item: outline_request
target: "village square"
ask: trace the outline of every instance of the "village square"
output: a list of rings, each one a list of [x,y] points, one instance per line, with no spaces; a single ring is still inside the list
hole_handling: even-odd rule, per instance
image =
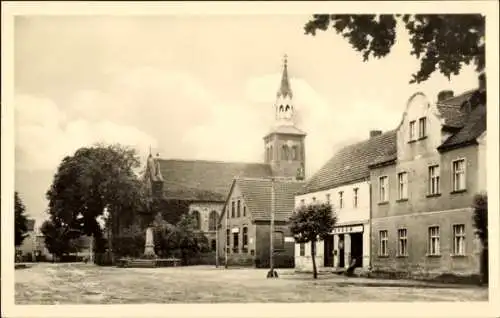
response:
[[[341,62],[329,60],[309,74],[298,51],[273,48],[271,43],[262,46],[273,59],[258,67],[257,57],[241,55],[240,59],[263,74],[278,73],[250,90],[263,96],[259,107],[246,103],[240,108],[215,103],[210,115],[204,104],[195,110],[173,96],[184,92],[194,98],[194,88],[183,86],[184,76],[154,77],[154,66],[136,74],[138,80],[120,77],[116,97],[106,97],[98,110],[95,94],[77,109],[89,122],[117,118],[145,118],[141,127],[160,141],[151,143],[139,129],[120,130],[116,123],[106,130],[97,125],[85,130],[81,121],[65,131],[56,130],[51,147],[16,145],[16,161],[31,168],[20,168],[15,187],[15,304],[85,304],[315,302],[343,302],[488,301],[486,77],[484,66],[484,16],[473,14],[460,16],[381,15],[370,22],[388,29],[366,43],[355,41],[363,34],[366,16],[313,15],[294,31],[309,41],[339,41],[354,57]],[[349,100],[360,97],[370,84],[356,82],[362,69],[393,55],[415,58],[409,73],[399,74],[396,66],[369,80],[381,88],[403,82],[404,94],[388,87],[385,92],[372,92],[361,110],[351,116]],[[179,40],[179,53],[185,42],[190,43],[185,51],[200,50],[199,57],[187,58],[186,63],[226,64],[228,70],[219,73],[229,84],[240,70],[236,61],[216,56],[223,50],[209,44],[204,52],[201,28],[198,24],[190,39]],[[87,27],[78,30],[76,25],[56,22],[19,20],[20,50],[32,50],[29,42],[57,31],[62,36],[91,33]],[[29,193],[36,186],[35,163],[30,164],[30,153],[44,155],[59,147],[64,150],[51,163],[50,177],[37,194],[46,205],[38,208]],[[36,115],[28,116],[20,105],[19,136],[24,141],[48,145],[49,133],[26,125],[45,110],[24,109]],[[297,77],[327,79],[323,89],[334,92],[324,104],[303,103],[307,90]],[[389,44],[395,23],[405,25],[412,40],[422,42],[418,58]],[[150,40],[146,61],[166,55],[176,64],[175,54],[160,50],[157,41]],[[467,33],[467,39],[422,29],[421,24],[431,29],[435,22],[455,32]],[[61,137],[79,130],[97,138],[65,143]],[[370,109],[370,101],[380,95],[394,103],[395,107]],[[421,34],[429,31],[444,48],[436,52]],[[363,86],[349,91],[336,87],[336,81]],[[329,69],[328,62],[347,65],[337,73]],[[71,115],[46,117],[47,122],[59,117],[59,128]],[[94,44],[97,52],[117,39]],[[196,99],[209,100],[208,92],[196,91]],[[203,126],[217,114],[224,113],[212,126]],[[438,76],[448,86],[431,87]],[[132,90],[148,99],[128,99]],[[100,32],[101,39],[112,39],[110,30]],[[28,55],[21,51],[19,59],[31,65]],[[31,86],[30,75],[20,75],[20,80]],[[458,46],[463,49],[451,57],[450,48]],[[104,105],[113,103],[119,106],[107,112]],[[31,74],[31,69],[19,67],[20,74]],[[428,65],[433,53],[437,67]],[[351,39],[340,25],[351,29]],[[329,34],[329,39],[321,40],[319,33]],[[104,52],[99,58],[112,61]],[[468,72],[462,64],[474,65]],[[133,54],[122,48],[123,56]],[[167,93],[162,85],[173,87]],[[386,42],[387,50],[377,47]]]

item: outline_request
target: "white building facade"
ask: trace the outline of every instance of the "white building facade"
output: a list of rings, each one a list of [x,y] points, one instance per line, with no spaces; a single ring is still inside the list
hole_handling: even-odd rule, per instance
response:
[[[354,258],[358,267],[368,268],[370,264],[370,189],[368,180],[349,184],[326,190],[303,194],[296,196],[295,200],[296,208],[303,204],[324,203],[330,203],[337,218],[336,224],[332,233],[326,240],[317,242],[316,255],[316,262],[318,267],[333,268],[347,268]],[[296,268],[306,270],[312,268],[311,243],[306,244],[296,244],[295,251],[295,264]]]

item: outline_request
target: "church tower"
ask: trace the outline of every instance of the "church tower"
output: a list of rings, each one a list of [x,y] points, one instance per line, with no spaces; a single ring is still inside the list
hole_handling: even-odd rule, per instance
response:
[[[295,109],[293,103],[293,95],[289,81],[287,56],[285,54],[284,58],[283,69],[280,86],[276,95],[275,110],[275,122],[270,132],[264,137],[265,149],[265,163],[270,164],[273,172],[273,176],[280,177],[294,178],[300,180],[305,179],[305,139],[306,133],[302,131],[295,126]]]

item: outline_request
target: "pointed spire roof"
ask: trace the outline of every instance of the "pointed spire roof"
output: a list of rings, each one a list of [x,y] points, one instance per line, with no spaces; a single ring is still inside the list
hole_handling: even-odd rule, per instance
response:
[[[293,95],[289,81],[287,63],[287,56],[285,53],[283,63],[283,70],[280,87],[277,94],[277,97],[293,97]]]

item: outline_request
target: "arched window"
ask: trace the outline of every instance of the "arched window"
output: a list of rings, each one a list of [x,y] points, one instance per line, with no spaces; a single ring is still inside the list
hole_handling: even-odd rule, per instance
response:
[[[271,145],[269,149],[269,160],[272,161],[273,159],[273,146]]]
[[[194,225],[195,229],[200,229],[201,227],[201,222],[200,213],[196,210],[195,209],[192,213],[192,215],[194,219]]]
[[[212,251],[216,251],[216,243],[217,245],[216,240],[211,240],[211,249]]]
[[[239,218],[241,215],[241,201],[239,200],[237,200],[237,217]]]
[[[279,112],[283,112],[284,108],[282,104],[279,108]]]
[[[295,145],[293,146],[292,147],[292,160],[299,160],[298,154],[299,155],[298,151],[298,147]]]
[[[288,160],[289,156],[289,151],[288,144],[287,146],[286,144],[282,146],[282,160]]]
[[[286,105],[285,111],[289,111],[290,110],[290,106],[288,105]]]
[[[215,211],[211,211],[209,217],[209,231],[216,231],[217,227],[218,217],[218,213]]]

